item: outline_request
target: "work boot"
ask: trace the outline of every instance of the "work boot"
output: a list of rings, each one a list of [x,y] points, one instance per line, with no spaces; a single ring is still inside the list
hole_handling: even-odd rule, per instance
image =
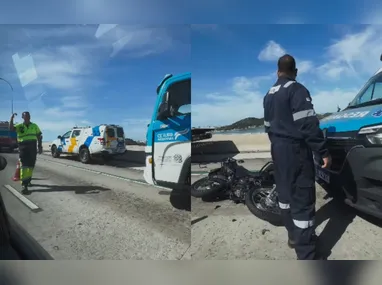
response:
[[[22,185],[22,189],[21,193],[24,195],[29,195],[30,193],[29,189],[28,191],[28,186],[26,185]]]
[[[294,249],[295,247],[295,242],[293,240],[289,239],[288,240],[287,244],[290,249]]]
[[[289,238],[287,244],[289,248],[294,249],[295,247],[295,241],[292,240],[294,239]],[[317,243],[318,241],[318,237],[317,235],[313,235],[312,238],[313,241]]]

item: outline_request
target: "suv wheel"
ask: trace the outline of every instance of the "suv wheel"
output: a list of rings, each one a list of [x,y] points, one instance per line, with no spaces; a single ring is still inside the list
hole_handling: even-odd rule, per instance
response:
[[[85,164],[89,163],[91,158],[90,155],[89,149],[86,147],[82,147],[84,148],[80,149],[79,158],[80,156],[80,161]]]
[[[53,158],[59,158],[60,154],[58,150],[56,145],[53,145],[51,148],[51,153]]]

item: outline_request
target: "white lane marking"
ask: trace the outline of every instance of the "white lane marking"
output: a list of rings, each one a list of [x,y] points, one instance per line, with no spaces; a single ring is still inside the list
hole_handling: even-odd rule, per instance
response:
[[[208,172],[204,173],[191,173],[192,176],[203,176],[208,174]]]
[[[139,167],[130,167],[127,169],[132,169],[140,171],[144,171],[145,167],[146,166],[143,166]]]
[[[16,189],[9,185],[4,185],[4,187],[8,190],[17,198],[29,208],[33,211],[40,209],[39,207],[24,196],[18,191]]]

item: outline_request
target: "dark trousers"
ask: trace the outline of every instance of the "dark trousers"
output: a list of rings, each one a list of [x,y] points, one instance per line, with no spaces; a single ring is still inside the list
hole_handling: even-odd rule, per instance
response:
[[[312,153],[310,149],[305,145],[301,143],[289,141],[285,139],[272,140],[271,149],[271,153],[275,168],[275,173],[276,189],[278,193],[279,204],[284,221],[285,226],[288,232],[288,237],[295,242],[295,251],[299,260],[311,260],[316,258],[316,246],[314,238],[315,232],[315,227],[314,223],[315,213],[316,191],[315,186],[315,171]]]
[[[33,172],[37,157],[37,143],[29,142],[31,143],[25,144],[20,144],[19,147],[20,170],[20,178],[22,185],[27,185],[31,181]]]

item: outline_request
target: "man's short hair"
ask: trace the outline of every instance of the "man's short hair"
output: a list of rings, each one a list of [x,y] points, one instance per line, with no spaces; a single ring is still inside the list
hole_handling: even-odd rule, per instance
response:
[[[296,68],[296,64],[295,59],[291,56],[292,55],[286,54],[279,58],[278,63],[278,71],[281,72],[287,73],[291,73],[295,72]]]

